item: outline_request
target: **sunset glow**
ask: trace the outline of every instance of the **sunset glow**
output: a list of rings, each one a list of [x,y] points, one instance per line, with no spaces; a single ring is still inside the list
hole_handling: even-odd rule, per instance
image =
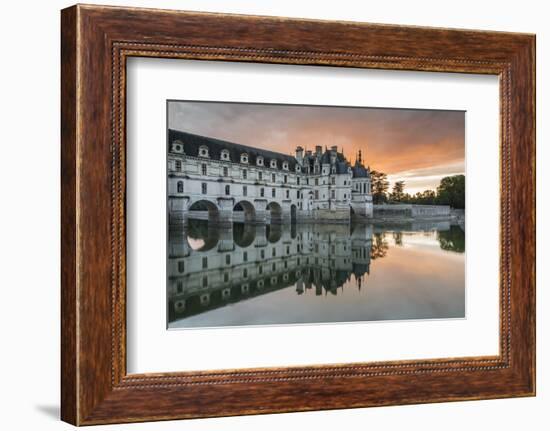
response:
[[[387,173],[391,185],[400,180],[405,181],[405,191],[412,194],[429,189],[435,190],[442,177],[465,173],[465,113],[460,111],[332,107],[285,105],[171,101],[168,122],[170,128],[293,155],[297,145],[313,151],[316,145],[330,147],[336,144],[353,164],[358,151],[362,151],[363,161],[373,169]]]

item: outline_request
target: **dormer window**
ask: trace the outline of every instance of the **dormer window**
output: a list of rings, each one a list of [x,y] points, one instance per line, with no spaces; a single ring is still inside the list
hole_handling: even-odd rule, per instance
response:
[[[258,156],[257,159],[257,165],[259,166],[263,166],[264,164],[264,160],[262,156]]]
[[[241,163],[248,163],[248,154],[244,153],[242,153],[240,159]]]
[[[283,164],[283,168],[284,170],[288,170],[288,162],[285,161]]]
[[[221,153],[221,160],[228,161],[230,160],[229,150],[222,150]]]
[[[203,145],[199,147],[199,156],[204,157],[209,157],[208,147]]]
[[[171,149],[173,153],[178,153],[182,154],[184,151],[184,147],[182,142],[178,140],[177,140],[173,142],[172,145]]]
[[[270,162],[270,167],[276,169],[277,167],[277,161],[274,159],[273,158]]]
[[[296,165],[296,169],[295,167],[296,172],[300,172],[301,170],[300,166],[298,165]]]

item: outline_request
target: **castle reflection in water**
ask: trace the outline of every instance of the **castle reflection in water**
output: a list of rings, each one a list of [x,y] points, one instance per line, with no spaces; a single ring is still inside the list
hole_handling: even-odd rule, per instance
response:
[[[412,232],[433,236],[438,242],[441,250],[463,253],[464,249],[464,234],[458,226],[453,226],[448,222],[422,222],[396,226],[378,226],[370,224],[332,225],[313,224],[257,225],[236,223],[230,228],[215,227],[202,220],[190,220],[189,225],[183,230],[170,229],[168,246],[167,289],[169,326],[185,327],[185,319],[259,297],[281,290],[290,289],[297,295],[308,293],[318,296],[334,296],[344,293],[342,289],[365,289],[373,260],[384,258],[391,244],[396,247],[402,245],[402,236]],[[187,326],[210,326],[206,323],[193,323]],[[262,312],[262,303],[258,302],[258,313]]]

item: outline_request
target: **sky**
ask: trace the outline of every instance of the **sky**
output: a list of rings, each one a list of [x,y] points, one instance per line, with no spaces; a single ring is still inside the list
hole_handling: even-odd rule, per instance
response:
[[[329,147],[336,145],[351,162],[355,162],[357,151],[361,150],[364,164],[375,170],[387,173],[391,188],[396,181],[404,180],[405,191],[412,194],[429,189],[435,190],[442,177],[465,173],[465,113],[461,111],[399,109],[334,107],[289,105],[170,101],[168,105],[168,127],[179,130],[293,155],[297,146],[312,150],[318,145]]]

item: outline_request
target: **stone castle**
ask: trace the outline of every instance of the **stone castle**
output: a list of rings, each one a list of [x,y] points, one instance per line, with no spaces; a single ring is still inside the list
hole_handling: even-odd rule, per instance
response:
[[[305,151],[300,145],[293,156],[171,129],[168,132],[168,159],[167,174],[168,214],[170,226],[185,226],[189,218],[206,219],[220,225],[229,225],[235,222],[245,222],[257,224],[274,224],[292,222],[313,222],[348,223],[351,217],[359,219],[370,219],[373,215],[373,209],[370,170],[364,166],[360,151],[355,164],[351,164],[335,145],[329,149],[316,146],[314,151]]]

